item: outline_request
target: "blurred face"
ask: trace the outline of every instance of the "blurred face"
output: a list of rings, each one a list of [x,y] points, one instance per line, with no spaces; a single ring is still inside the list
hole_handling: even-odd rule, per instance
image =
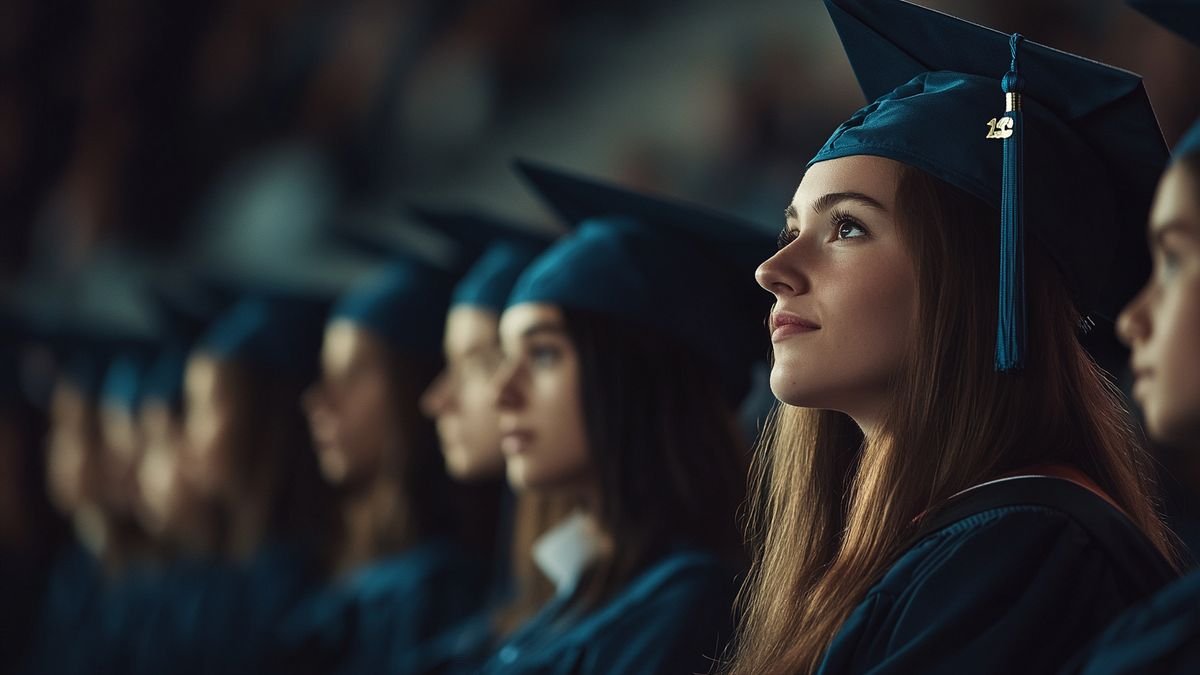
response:
[[[172,534],[178,529],[190,488],[182,479],[181,462],[184,428],[182,420],[163,402],[151,402],[142,407],[140,418],[140,427],[145,449],[136,475],[141,497],[141,502],[138,514],[143,526],[154,535],[160,537]]]
[[[1149,237],[1154,269],[1150,280],[1138,296],[1125,308],[1118,320],[1118,334],[1132,350],[1132,368],[1135,379],[1133,395],[1144,411],[1147,430],[1151,437],[1165,443],[1195,447],[1200,429],[1200,319],[1200,188],[1200,176],[1186,165],[1177,163],[1166,172],[1159,186],[1150,216]]]
[[[490,311],[468,307],[456,307],[448,314],[444,343],[446,369],[430,386],[422,397],[421,405],[424,413],[435,420],[447,470],[454,479],[466,482],[490,479],[500,475],[504,470],[504,458],[500,451],[500,435],[494,382],[500,362],[500,354],[497,316]]]
[[[99,438],[90,403],[76,387],[61,380],[55,387],[52,397],[47,453],[47,488],[52,501],[59,512],[69,517],[85,505],[95,502],[98,464]]]
[[[185,377],[185,396],[186,402],[185,435],[188,460],[195,469],[194,476],[198,490],[209,496],[228,494],[236,475],[234,469],[239,408],[232,367],[200,352],[189,359]]]
[[[771,376],[771,389],[781,401],[795,406],[840,410],[868,427],[887,403],[892,379],[898,374],[917,315],[917,290],[914,266],[897,230],[894,207],[900,164],[878,157],[856,156],[820,162],[808,169],[787,210],[787,228],[779,251],[759,267],[756,277],[760,285],[776,297],[770,323],[774,360]]]
[[[106,478],[107,503],[123,513],[132,513],[140,500],[135,475],[143,450],[143,441],[137,419],[132,411],[120,405],[106,403],[101,406],[100,423],[104,446],[103,460]]]
[[[340,485],[364,482],[379,472],[388,449],[398,442],[395,422],[397,415],[388,384],[387,346],[373,334],[349,322],[336,321],[327,328],[322,349],[322,380],[306,393],[304,402],[322,472],[331,483]]]
[[[506,309],[499,324],[504,362],[497,383],[501,442],[509,482],[516,490],[585,489],[592,474],[585,432],[578,355],[564,328],[562,313],[556,306],[537,303],[526,303]]]

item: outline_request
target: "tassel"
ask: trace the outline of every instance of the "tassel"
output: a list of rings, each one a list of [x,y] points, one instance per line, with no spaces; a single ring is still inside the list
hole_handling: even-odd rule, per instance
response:
[[[1001,373],[1022,369],[1026,348],[1026,325],[1024,272],[1023,126],[1021,116],[1021,94],[1025,85],[1018,69],[1018,49],[1024,38],[1018,34],[1013,34],[1010,40],[1012,58],[1009,72],[1003,77],[1002,86],[1006,100],[1006,114],[999,126],[1002,130],[993,137],[1003,139],[999,286],[999,310],[994,368]]]

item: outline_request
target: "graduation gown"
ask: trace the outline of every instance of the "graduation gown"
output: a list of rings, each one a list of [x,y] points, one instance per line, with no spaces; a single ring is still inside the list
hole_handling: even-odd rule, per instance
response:
[[[1024,476],[1000,480],[971,489],[928,517],[917,539],[872,588],[836,634],[817,672],[826,675],[850,673],[1053,673],[1120,612],[1166,584],[1175,575],[1167,563],[1125,516],[1100,496],[1075,482],[1046,476]]]
[[[104,589],[104,579],[100,562],[80,544],[73,542],[62,551],[52,565],[41,604],[36,616],[32,644],[27,653],[23,672],[31,674],[53,674],[90,673],[98,670],[93,660],[99,645],[99,618]]]
[[[732,630],[733,602],[737,587],[737,572],[708,552],[683,549],[662,558],[632,580],[607,603],[592,612],[578,613],[571,609],[569,598],[557,599],[508,638],[484,663],[467,668],[465,672],[497,674],[566,674],[581,675],[709,672]]]
[[[1194,572],[1162,590],[1146,602],[1128,611],[1115,621],[1067,672],[1089,675],[1109,675],[1143,673],[1183,674],[1200,672],[1200,572]]]
[[[361,569],[342,582],[326,588],[309,598],[290,615],[280,630],[278,651],[273,669],[277,672],[359,674],[394,673],[415,648],[469,617],[486,600],[484,570],[450,542],[434,540]]]

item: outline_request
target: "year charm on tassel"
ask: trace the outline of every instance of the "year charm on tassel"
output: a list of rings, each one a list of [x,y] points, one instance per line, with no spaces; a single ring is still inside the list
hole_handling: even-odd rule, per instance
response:
[[[1013,121],[1011,117],[1005,116],[998,119],[994,118],[988,121],[989,131],[986,136],[987,139],[1004,139],[1010,137],[1013,133]]]
[[[1005,96],[1006,98],[1006,115],[1002,117],[990,119],[987,123],[989,130],[985,138],[988,139],[998,139],[1002,140],[1013,136],[1014,119],[1009,115],[1020,108],[1020,94],[1016,92],[1007,92]]]

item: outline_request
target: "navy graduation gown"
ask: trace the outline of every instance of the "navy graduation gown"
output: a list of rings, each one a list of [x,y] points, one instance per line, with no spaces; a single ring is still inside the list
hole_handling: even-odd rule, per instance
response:
[[[701,551],[680,551],[660,559],[623,588],[608,603],[591,612],[580,614],[571,611],[568,599],[557,600],[516,631],[483,665],[469,667],[466,671],[493,674],[569,674],[578,675],[710,672],[732,630],[733,602],[737,587],[736,571],[712,555]]]
[[[413,651],[447,629],[462,622],[486,600],[485,570],[448,541],[436,541],[417,546],[361,569],[342,582],[318,592],[301,605],[287,620],[279,632],[280,652],[275,670],[292,673],[337,673],[344,674],[397,672],[401,662]]]
[[[1169,581],[1174,573],[1147,540],[1120,512],[1086,488],[1063,479],[1039,476],[1006,479],[972,489],[930,518],[922,536],[891,567],[854,610],[835,637],[817,672],[824,674],[861,673],[1053,673],[1116,615]]]
[[[55,674],[88,673],[97,670],[92,660],[98,648],[98,621],[103,592],[104,580],[100,562],[80,544],[73,542],[58,555],[50,570],[33,633],[33,642],[27,653],[24,672],[32,674]]]
[[[1069,671],[1092,675],[1109,675],[1143,673],[1200,673],[1200,572],[1195,572],[1165,588],[1146,602],[1128,611],[1110,626]]]

